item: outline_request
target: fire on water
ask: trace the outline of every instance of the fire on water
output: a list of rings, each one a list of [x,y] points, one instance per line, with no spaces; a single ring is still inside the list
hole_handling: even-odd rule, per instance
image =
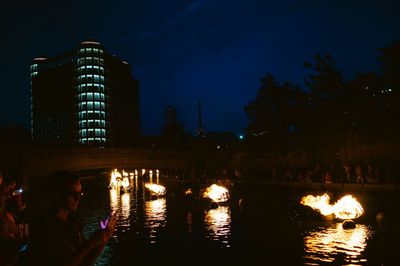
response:
[[[120,172],[116,169],[114,169],[111,173],[109,187],[115,189],[119,186],[121,181],[122,181],[122,176]]]
[[[149,183],[145,183],[145,187],[157,196],[160,196],[165,195],[166,191],[165,187],[157,184]]]
[[[224,202],[228,200],[230,196],[229,195],[229,191],[224,187],[214,184],[209,187],[206,190],[203,194],[203,197],[206,198],[208,198],[207,197],[211,199],[215,202]]]
[[[334,204],[332,205],[329,203],[330,199],[329,195],[324,194],[321,196],[317,196],[309,195],[302,197],[300,203],[304,205],[312,208],[319,211],[322,215],[327,216],[332,214],[337,218],[345,220],[346,219],[354,219],[360,217],[364,212],[363,208],[359,202],[351,195],[347,195],[343,197]]]

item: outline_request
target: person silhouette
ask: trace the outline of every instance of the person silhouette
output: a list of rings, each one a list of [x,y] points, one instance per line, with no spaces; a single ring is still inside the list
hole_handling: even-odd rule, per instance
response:
[[[101,253],[105,245],[111,237],[114,231],[115,223],[115,216],[110,216],[109,226],[99,230],[92,235],[88,240],[84,238],[79,224],[72,214],[77,210],[81,198],[83,194],[82,187],[79,177],[71,172],[63,171],[59,171],[51,174],[48,189],[51,194],[52,206],[44,215],[40,217],[31,224],[30,241],[30,255],[33,265],[66,265],[70,266],[79,265],[92,265]]]

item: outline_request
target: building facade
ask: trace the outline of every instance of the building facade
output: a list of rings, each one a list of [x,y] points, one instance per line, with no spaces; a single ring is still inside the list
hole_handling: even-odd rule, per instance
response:
[[[92,40],[88,40],[81,43],[76,50],[53,57],[38,57],[33,60],[30,67],[31,73],[31,133],[33,140],[64,143],[76,143],[92,145],[124,145],[133,143],[140,132],[139,97],[139,82],[131,77],[131,68],[129,64],[115,56],[108,54],[100,43]]]

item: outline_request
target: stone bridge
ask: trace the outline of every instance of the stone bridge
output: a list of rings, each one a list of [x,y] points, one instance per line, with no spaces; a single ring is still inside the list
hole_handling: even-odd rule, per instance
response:
[[[167,169],[176,170],[189,173],[193,170],[195,158],[193,152],[189,150],[159,149],[143,149],[121,148],[98,148],[78,147],[76,148],[53,148],[49,149],[41,148],[32,149],[28,155],[26,168],[28,176],[35,177],[40,177],[45,176],[56,170],[66,170],[75,171],[118,168],[123,169]]]

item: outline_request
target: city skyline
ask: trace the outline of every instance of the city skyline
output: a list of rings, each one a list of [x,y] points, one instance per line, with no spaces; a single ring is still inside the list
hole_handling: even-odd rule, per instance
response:
[[[302,64],[318,53],[331,53],[336,61],[339,69],[343,70],[346,78],[351,78],[358,73],[379,70],[377,49],[389,46],[392,42],[400,40],[398,29],[400,19],[395,15],[400,4],[393,1],[356,1],[345,3],[333,1],[323,4],[316,1],[250,1],[245,4],[240,1],[206,1],[143,2],[139,1],[131,2],[118,1],[111,4],[105,1],[67,2],[50,2],[33,3],[26,1],[6,4],[2,11],[2,22],[5,41],[0,44],[4,52],[0,75],[2,81],[0,117],[0,125],[13,123],[29,128],[30,117],[29,67],[31,59],[43,53],[53,56],[71,48],[81,41],[92,37],[105,45],[111,53],[117,55],[132,64],[132,73],[140,82],[140,98],[142,134],[159,134],[165,121],[164,113],[167,106],[171,105],[176,108],[178,122],[183,124],[187,132],[193,133],[197,127],[197,102],[202,101],[204,128],[209,131],[229,131],[240,134],[247,125],[244,106],[255,97],[260,86],[259,79],[269,71],[281,81],[288,80],[300,84],[307,73]]]

